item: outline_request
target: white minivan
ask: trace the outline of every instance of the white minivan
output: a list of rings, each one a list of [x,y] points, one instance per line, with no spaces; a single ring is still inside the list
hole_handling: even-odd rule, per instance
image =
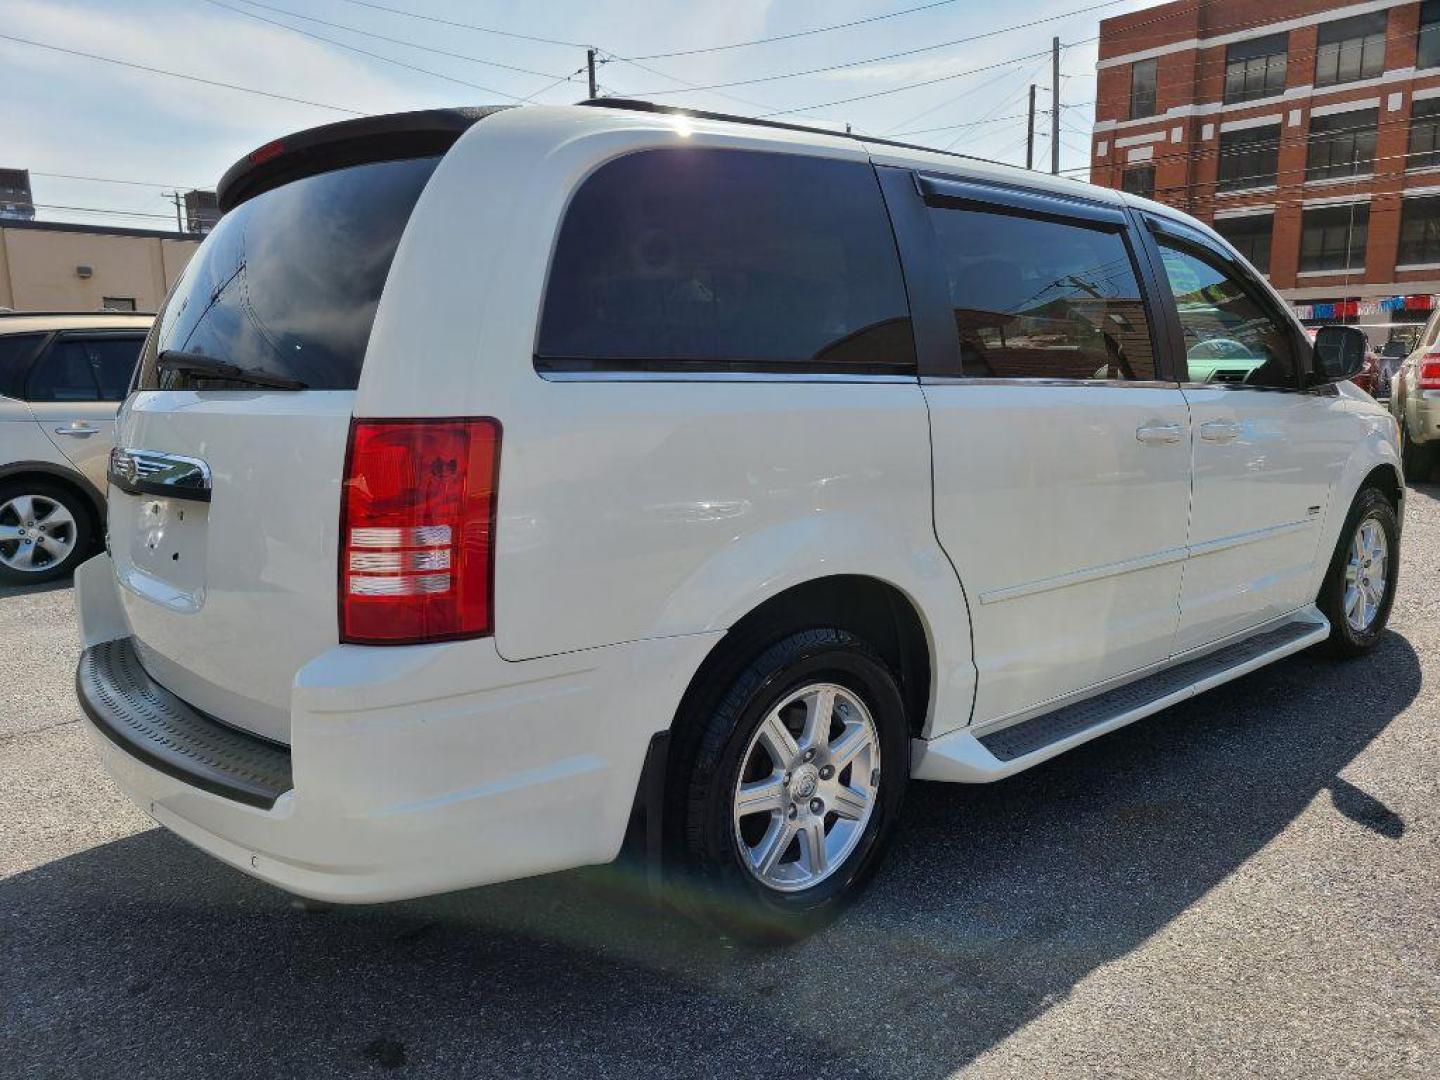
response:
[[[684,907],[750,937],[801,934],[834,915],[877,867],[910,780],[993,782],[1309,645],[1360,654],[1381,636],[1395,591],[1403,489],[1394,421],[1346,380],[1364,358],[1358,331],[1326,327],[1315,350],[1268,285],[1212,231],[1170,208],[1107,190],[881,140],[608,100],[570,107],[432,111],[343,122],[271,142],[231,168],[218,189],[224,215],[177,283],[147,341],[110,465],[109,548],[76,575],[83,646],[76,686],[100,755],[120,787],[162,825],[237,868],[303,896],[334,902],[387,901],[609,861],[633,849]]]

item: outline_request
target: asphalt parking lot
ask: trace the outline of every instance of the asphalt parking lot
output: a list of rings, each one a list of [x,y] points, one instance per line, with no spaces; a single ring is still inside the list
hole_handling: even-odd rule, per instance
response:
[[[1339,667],[1316,655],[1300,655],[992,788],[914,785],[893,857],[863,902],[835,927],[799,946],[763,954],[733,947],[654,912],[625,872],[602,868],[389,907],[302,912],[283,895],[190,849],[122,800],[93,762],[70,687],[76,651],[69,587],[0,592],[0,1074],[8,1077],[535,1076],[625,1077],[736,1076],[1436,1076],[1440,1064],[1440,487],[1411,488],[1401,585],[1390,634],[1371,658]]]

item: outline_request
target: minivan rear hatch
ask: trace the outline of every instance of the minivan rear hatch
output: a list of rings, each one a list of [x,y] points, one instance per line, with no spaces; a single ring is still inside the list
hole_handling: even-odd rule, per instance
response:
[[[181,275],[156,322],[141,357],[136,388],[121,414],[111,472],[109,533],[121,597],[142,662],[154,680],[216,719],[277,741],[288,742],[290,693],[297,670],[337,642],[337,540],[341,482],[354,397],[389,267],[415,206],[446,149],[491,108],[404,114],[329,125],[261,147],[226,173],[218,192],[223,215]]]

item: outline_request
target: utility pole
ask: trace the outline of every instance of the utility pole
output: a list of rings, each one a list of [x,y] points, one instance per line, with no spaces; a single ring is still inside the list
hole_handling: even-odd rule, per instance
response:
[[[596,50],[593,48],[587,50],[588,92],[589,99],[595,99],[597,96],[596,67]]]
[[[178,191],[164,193],[164,196],[175,205],[177,225],[177,231],[183,233],[187,231],[182,217],[182,194]]]
[[[1052,100],[1051,123],[1051,173],[1058,176],[1060,168],[1060,40],[1057,36],[1052,38]]]
[[[1034,170],[1034,153],[1036,106],[1036,100],[1037,88],[1035,84],[1029,84],[1029,98],[1026,151],[1026,170]]]

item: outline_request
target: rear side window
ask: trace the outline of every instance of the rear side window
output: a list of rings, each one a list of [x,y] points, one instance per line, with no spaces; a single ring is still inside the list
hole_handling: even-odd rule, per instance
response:
[[[669,370],[913,374],[915,363],[908,308],[895,244],[873,169],[867,163],[758,152],[702,149],[668,149],[634,153],[601,166],[573,197],[557,240],[540,327],[536,361],[540,371]]]
[[[930,212],[942,253],[960,346],[963,374],[976,377],[1087,380],[1154,380],[1155,366],[1151,335],[1143,300],[1125,240],[1117,232],[1043,219],[963,209],[932,208]]]
[[[24,382],[32,356],[47,335],[41,334],[14,334],[0,336],[0,396],[19,398],[24,397]]]
[[[355,389],[377,306],[399,239],[421,192],[440,159],[429,157],[360,165],[299,179],[246,201],[222,217],[185,270],[160,317],[153,350],[147,347],[139,380],[140,389],[203,388],[207,381],[181,371],[156,372],[153,357],[167,350],[197,353],[240,367],[300,381],[312,389]],[[235,388],[230,384],[216,382],[214,388]]]
[[[121,401],[126,397],[131,383],[143,337],[93,339],[88,344],[93,366],[99,386],[101,399],[109,401]]]
[[[36,402],[63,402],[94,401],[99,399],[98,385],[85,342],[75,339],[62,339],[57,341],[31,371],[28,384],[27,399]]]

